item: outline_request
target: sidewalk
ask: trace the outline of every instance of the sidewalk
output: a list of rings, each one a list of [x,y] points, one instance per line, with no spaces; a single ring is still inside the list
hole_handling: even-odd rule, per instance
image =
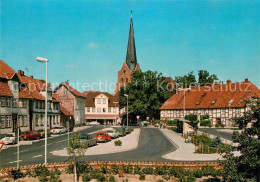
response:
[[[194,153],[195,151],[195,147],[193,144],[189,143],[185,143],[185,139],[182,137],[177,133],[167,129],[160,129],[160,130],[177,148],[177,150],[175,151],[162,156],[163,158],[171,160],[182,161],[206,161],[221,160],[223,159],[221,155],[219,154],[202,154]]]

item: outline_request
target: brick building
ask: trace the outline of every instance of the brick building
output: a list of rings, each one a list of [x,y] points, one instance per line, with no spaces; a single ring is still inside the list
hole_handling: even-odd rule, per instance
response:
[[[124,62],[122,67],[120,71],[118,73],[118,83],[117,81],[115,92],[117,92],[119,91],[121,87],[123,87],[127,86],[127,84],[131,82],[132,77],[132,73],[135,71],[141,71],[139,64],[137,62],[136,50],[135,43],[134,33],[132,16],[131,16],[129,33],[128,44],[126,57],[126,61]]]
[[[61,102],[63,107],[70,113],[72,114],[74,118],[75,124],[77,126],[83,125],[85,122],[85,95],[80,92],[72,87],[70,86],[68,82],[64,82],[66,83],[62,83],[55,89],[55,93]]]
[[[260,90],[252,83],[246,78],[244,82],[240,82],[232,83],[228,80],[226,84],[213,84],[210,86],[193,87],[189,90],[183,91],[178,92],[175,94],[164,103],[160,109],[160,116],[162,120],[166,120],[183,119],[185,115],[194,114],[198,115],[199,117],[203,115],[209,115],[209,119],[214,127],[217,124],[222,124],[226,126],[232,126],[232,118],[242,116],[247,109],[246,99],[247,100],[255,97],[260,98]],[[185,104],[184,101],[184,93],[185,95]]]

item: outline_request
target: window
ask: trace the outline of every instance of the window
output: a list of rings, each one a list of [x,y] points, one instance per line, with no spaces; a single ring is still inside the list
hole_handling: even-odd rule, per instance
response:
[[[6,97],[1,97],[1,107],[5,107],[6,105]]]
[[[23,99],[19,99],[18,103],[18,107],[21,108],[23,108]]]
[[[126,73],[126,70],[123,70],[123,73]]]
[[[50,102],[48,102],[49,109],[52,109],[52,103]],[[54,103],[53,104],[54,106]],[[55,109],[55,108],[54,107],[54,109]]]
[[[211,104],[214,105],[216,102],[216,100],[213,100]]]
[[[39,126],[39,116],[37,114],[35,117],[35,125],[38,126]]]
[[[56,118],[57,116],[57,124],[59,124],[59,116],[57,114]]]
[[[40,101],[38,101],[38,106],[39,104],[38,108],[41,109],[42,109],[42,102]]]
[[[22,127],[23,125],[23,116],[18,116],[18,118],[19,126]]]
[[[100,113],[101,111],[101,109],[99,108],[97,108],[97,112]]]
[[[23,100],[23,108],[27,108],[27,100]]]
[[[121,77],[121,83],[125,82],[124,81],[123,77],[122,79]]]
[[[27,116],[23,116],[23,126],[27,126]]]
[[[43,115],[41,115],[40,122],[41,126],[44,126],[44,119]]]
[[[106,99],[103,99],[103,104],[106,104]]]
[[[9,127],[10,129],[11,125],[11,116],[7,116],[7,127]]]
[[[17,108],[17,99],[13,98],[13,100],[12,104],[13,108]]]
[[[114,107],[113,112],[116,113],[116,108],[115,109]]]
[[[8,97],[6,101],[6,105],[7,107],[11,107],[11,98]]]
[[[95,108],[93,106],[92,111],[93,112],[95,112]]]
[[[97,99],[97,103],[100,104],[101,104],[101,99]]]
[[[5,128],[5,116],[1,116],[1,128]]]
[[[108,112],[111,113],[111,108],[108,108]]]
[[[45,109],[45,102],[41,102],[42,104],[42,108]]]
[[[106,108],[103,108],[103,112],[106,112]]]
[[[67,90],[64,90],[63,95],[67,95]]]
[[[128,78],[126,78],[126,83],[128,83]]]
[[[198,105],[200,104],[200,101],[199,101],[195,104]]]
[[[232,99],[228,102],[229,106],[233,103],[234,99]]]
[[[88,106],[87,111],[88,112],[90,112],[90,108]]]

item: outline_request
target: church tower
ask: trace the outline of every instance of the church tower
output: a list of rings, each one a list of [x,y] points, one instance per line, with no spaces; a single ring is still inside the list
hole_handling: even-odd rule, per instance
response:
[[[135,71],[141,71],[140,68],[140,67],[137,61],[136,51],[134,33],[133,25],[132,10],[131,12],[130,27],[129,31],[128,44],[127,48],[126,59],[121,69],[118,73],[118,81],[116,85],[116,89],[115,92],[121,91],[120,90],[120,88],[123,87],[127,86],[127,84],[131,82],[132,77],[132,73]]]

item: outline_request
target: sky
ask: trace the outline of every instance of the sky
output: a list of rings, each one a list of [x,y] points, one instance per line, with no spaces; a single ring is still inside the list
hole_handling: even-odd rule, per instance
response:
[[[26,74],[32,75],[36,78],[45,79],[45,66],[35,60],[38,55],[49,59],[48,68],[48,79],[53,85],[67,80],[71,83],[86,84],[77,88],[81,91],[94,89],[113,92],[113,86],[117,81],[117,74],[125,61],[130,21],[130,10],[133,10],[133,18],[137,59],[143,72],[149,70],[160,72],[165,76],[175,77],[184,75],[191,71],[206,70],[217,75],[219,79],[225,82],[229,79],[233,82],[243,81],[246,77],[260,88],[260,1],[254,0],[169,0],[131,0],[127,1],[117,0],[29,0],[0,0],[0,59],[5,61],[9,65],[16,70],[24,70]],[[110,84],[112,83],[112,88],[99,87],[100,82]]]

